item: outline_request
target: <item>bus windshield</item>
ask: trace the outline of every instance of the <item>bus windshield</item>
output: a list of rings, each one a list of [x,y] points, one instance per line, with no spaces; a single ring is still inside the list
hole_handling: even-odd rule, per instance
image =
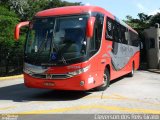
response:
[[[87,16],[74,16],[70,17],[58,17],[38,18],[34,19],[32,23],[30,23],[29,30],[27,37],[25,51],[25,57],[31,61],[42,63],[50,63],[61,62],[65,63],[70,60],[84,57],[86,54],[86,38],[85,36],[86,30]]]

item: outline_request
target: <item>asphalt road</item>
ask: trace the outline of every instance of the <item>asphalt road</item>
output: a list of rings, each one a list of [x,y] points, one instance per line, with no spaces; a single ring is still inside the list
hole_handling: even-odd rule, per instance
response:
[[[95,91],[82,92],[64,91],[45,90],[41,89],[36,89],[26,88],[23,83],[23,79],[7,80],[0,80],[0,113],[3,114],[9,113],[18,114],[58,114],[64,113],[67,114],[106,114],[111,113],[115,114],[124,113],[132,113],[139,114],[143,113],[150,114],[160,114],[160,74],[143,71],[137,71],[132,78],[127,77],[123,77],[112,82],[110,86],[107,90],[99,92]]]

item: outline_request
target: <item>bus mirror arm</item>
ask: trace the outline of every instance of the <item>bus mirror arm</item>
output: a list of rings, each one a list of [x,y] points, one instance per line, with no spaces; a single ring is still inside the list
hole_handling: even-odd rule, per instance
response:
[[[93,36],[94,30],[95,17],[90,17],[88,20],[86,30],[86,34],[88,38],[91,38]]]
[[[24,21],[26,22],[20,22],[20,23],[16,25],[14,33],[14,37],[16,41],[17,40],[18,41],[20,33],[20,31],[21,27],[28,26],[29,25],[29,21]]]

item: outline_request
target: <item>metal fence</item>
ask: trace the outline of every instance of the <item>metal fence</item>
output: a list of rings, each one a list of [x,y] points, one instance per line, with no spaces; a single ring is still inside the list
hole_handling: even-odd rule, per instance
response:
[[[9,53],[3,52],[5,51],[0,51],[0,76],[5,76],[12,75],[21,74],[23,69],[23,52],[12,54],[8,52]]]

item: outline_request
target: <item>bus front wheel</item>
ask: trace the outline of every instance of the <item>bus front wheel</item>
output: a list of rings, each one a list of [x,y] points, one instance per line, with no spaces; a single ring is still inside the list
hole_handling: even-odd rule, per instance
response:
[[[95,89],[99,91],[104,91],[105,90],[109,87],[110,77],[109,70],[107,68],[104,73],[103,80],[103,84]]]

